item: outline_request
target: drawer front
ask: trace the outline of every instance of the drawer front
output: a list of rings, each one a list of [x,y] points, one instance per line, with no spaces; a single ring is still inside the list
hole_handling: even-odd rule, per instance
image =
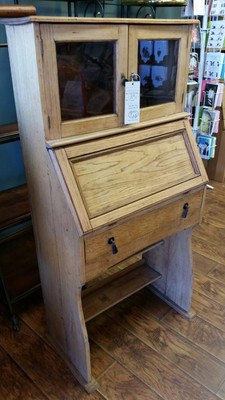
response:
[[[108,268],[133,255],[147,248],[152,244],[175,233],[191,227],[200,222],[204,189],[195,193],[186,196],[162,207],[152,211],[146,210],[145,214],[115,226],[99,234],[85,237],[86,278],[86,282],[105,272]]]

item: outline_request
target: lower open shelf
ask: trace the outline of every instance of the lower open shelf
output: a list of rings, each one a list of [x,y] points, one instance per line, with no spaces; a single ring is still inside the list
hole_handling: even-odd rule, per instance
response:
[[[118,272],[107,278],[100,281],[100,283],[90,287],[91,288],[84,289],[82,300],[85,322],[90,320],[119,302],[148,285],[158,280],[161,276],[160,274],[149,267],[144,260],[139,260],[134,264],[121,271]]]

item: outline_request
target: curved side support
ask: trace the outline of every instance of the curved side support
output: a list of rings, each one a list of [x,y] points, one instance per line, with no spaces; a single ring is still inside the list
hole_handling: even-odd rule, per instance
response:
[[[149,286],[152,291],[166,302],[177,311],[188,318],[192,317],[190,312],[191,306],[192,291],[193,283],[192,253],[191,248],[191,240],[192,228],[180,232],[165,239],[164,245],[154,249],[145,254],[144,257],[148,265],[150,265],[153,269],[162,274],[162,278]]]

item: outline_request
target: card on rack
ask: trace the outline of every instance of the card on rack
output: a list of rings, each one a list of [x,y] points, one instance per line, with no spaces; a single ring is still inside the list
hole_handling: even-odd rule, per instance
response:
[[[196,52],[191,52],[190,54],[189,65],[188,78],[189,80],[193,80],[198,79],[199,69],[198,53]]]
[[[221,0],[213,0],[211,6],[210,12],[210,16],[224,16],[225,14],[225,2]]]
[[[210,135],[218,133],[219,124],[220,112],[219,110],[211,110],[207,109],[207,113],[209,117],[211,122],[210,123],[210,129],[209,133]],[[205,111],[206,113],[206,110]]]
[[[221,107],[222,105],[223,95],[224,87],[224,83],[220,83],[219,81],[218,86],[218,87],[215,103],[215,107]]]
[[[212,135],[213,131],[213,127],[215,115],[212,115],[207,108],[202,107],[200,108],[199,119],[199,134],[206,135]]]
[[[201,158],[206,159],[214,158],[213,157],[214,155],[216,138],[212,136],[206,135],[201,135],[201,134],[197,136],[197,144]]]
[[[224,39],[225,33],[225,20],[218,20],[214,21],[215,20],[211,21],[210,26],[209,34],[207,44],[207,48],[219,49],[223,48]]]
[[[194,116],[194,112],[195,108],[197,105],[198,97],[199,85],[197,82],[193,81],[189,81],[187,85],[186,99],[185,106],[185,111],[189,113],[190,113],[190,120],[191,126]]]
[[[203,106],[211,108],[215,108],[216,106],[216,102],[218,94],[218,83],[214,82],[207,82],[205,86],[205,88],[203,98]]]
[[[224,61],[224,54],[220,52],[215,52],[211,51],[206,53],[205,65],[204,72],[204,78],[215,79],[220,79],[222,74]]]

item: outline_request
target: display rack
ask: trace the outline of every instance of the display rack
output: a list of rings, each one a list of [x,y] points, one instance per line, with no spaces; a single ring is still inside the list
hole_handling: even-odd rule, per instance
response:
[[[197,74],[189,83],[189,100],[187,96],[187,103],[191,101],[191,122],[194,135],[198,144],[201,156],[204,160],[210,179],[218,179],[223,181],[224,177],[224,173],[222,152],[224,147],[223,145],[224,125],[223,119],[224,115],[223,111],[224,97],[223,91],[224,85],[224,62],[223,45],[225,36],[224,11],[224,4],[214,0],[205,5],[205,15],[199,19],[201,23],[200,30],[200,46],[195,48],[196,44],[193,41],[192,54],[197,54],[198,59]]]

